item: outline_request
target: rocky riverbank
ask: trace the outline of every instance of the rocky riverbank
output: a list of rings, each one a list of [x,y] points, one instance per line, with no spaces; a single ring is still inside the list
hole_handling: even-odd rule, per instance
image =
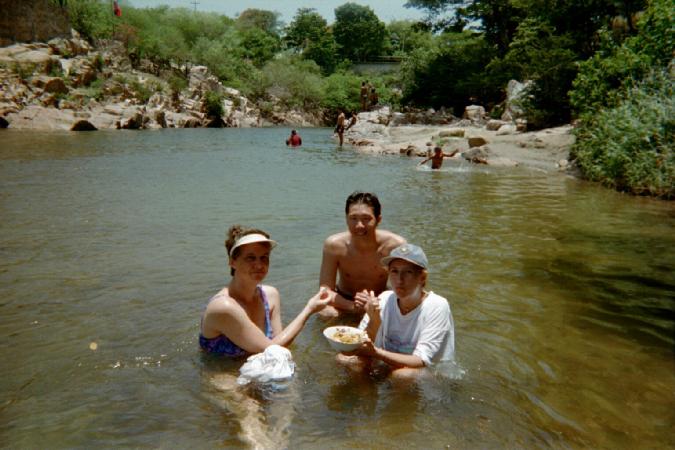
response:
[[[0,127],[18,129],[55,130],[138,129],[205,127],[247,127],[277,125],[309,126],[320,125],[320,119],[304,112],[284,110],[273,103],[264,113],[237,90],[224,85],[203,66],[173,67],[157,68],[147,61],[131,61],[120,42],[103,42],[95,48],[73,31],[71,38],[55,38],[46,43],[17,44],[0,48]],[[221,117],[207,116],[206,93],[216,93],[221,99],[223,113]]]
[[[445,120],[446,124],[410,124],[404,113],[391,112],[387,107],[371,112],[359,113],[356,124],[345,133],[345,142],[354,146],[358,151],[388,155],[402,155],[410,157],[426,157],[435,145],[440,145],[446,153],[459,150],[454,157],[446,159],[446,164],[459,163],[466,160],[474,163],[502,167],[524,167],[549,172],[559,172],[574,173],[573,165],[569,164],[569,151],[574,141],[571,125],[531,132],[525,132],[516,122],[501,120],[489,120],[479,106],[469,106],[462,119]]]
[[[321,126],[323,118],[307,112],[285,110],[271,101],[264,112],[237,90],[224,85],[203,66],[157,67],[147,61],[132,61],[120,42],[108,41],[94,47],[73,31],[70,38],[55,38],[46,43],[15,44],[0,49],[0,127],[27,130],[66,130],[192,128],[202,127]],[[469,105],[461,119],[445,111],[417,111],[394,112],[387,107],[359,114],[357,122],[345,135],[346,143],[363,152],[421,157],[426,155],[438,144],[447,152],[460,150],[447,164],[464,160],[475,163],[506,167],[525,166],[547,171],[569,170],[569,149],[574,141],[570,126],[525,133],[526,123],[521,120],[515,99],[524,86],[511,81],[501,120],[490,120],[481,106]],[[208,95],[217,93],[222,111],[220,118],[208,114]]]

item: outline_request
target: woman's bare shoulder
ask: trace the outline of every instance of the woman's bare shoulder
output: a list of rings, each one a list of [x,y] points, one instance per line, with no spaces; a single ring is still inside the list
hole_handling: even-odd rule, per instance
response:
[[[239,304],[229,295],[227,288],[223,288],[223,289],[212,297],[207,307],[207,312],[212,313],[233,313],[236,309],[240,308]]]

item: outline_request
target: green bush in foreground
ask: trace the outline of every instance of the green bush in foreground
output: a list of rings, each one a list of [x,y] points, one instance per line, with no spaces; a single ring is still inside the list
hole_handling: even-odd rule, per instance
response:
[[[585,177],[616,189],[642,195],[652,195],[670,199],[675,198],[675,153],[673,149],[675,130],[675,97],[673,97],[673,78],[668,69],[653,72],[635,87],[628,89],[616,108],[603,110],[593,117],[585,117],[582,126],[576,131],[577,141],[571,152]]]

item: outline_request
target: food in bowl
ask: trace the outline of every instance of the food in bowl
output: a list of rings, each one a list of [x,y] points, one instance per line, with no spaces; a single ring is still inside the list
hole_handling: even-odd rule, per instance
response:
[[[352,351],[359,347],[363,341],[365,335],[363,331],[355,327],[343,326],[334,326],[325,329],[323,333],[326,338],[333,349],[344,352]]]
[[[360,343],[362,339],[361,333],[355,333],[348,330],[337,330],[332,336],[332,338],[340,342],[345,344],[349,344]]]

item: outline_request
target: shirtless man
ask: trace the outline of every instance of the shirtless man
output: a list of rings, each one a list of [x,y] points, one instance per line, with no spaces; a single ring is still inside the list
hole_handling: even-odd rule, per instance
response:
[[[363,81],[361,85],[360,91],[361,111],[363,112],[367,110],[367,104],[369,91],[367,81]]]
[[[328,237],[324,243],[320,277],[320,286],[329,288],[337,294],[331,303],[320,312],[321,317],[336,317],[344,313],[363,313],[370,291],[376,295],[385,290],[388,276],[387,270],[380,263],[381,258],[388,256],[391,250],[406,242],[404,238],[388,231],[376,229],[381,220],[381,206],[376,195],[369,193],[355,192],[347,198],[345,210],[348,230]]]
[[[337,119],[337,123],[335,128],[335,132],[338,134],[339,138],[339,145],[342,146],[343,144],[343,137],[345,129],[345,120],[346,120],[344,112],[341,110],[339,110],[339,114]]]
[[[431,169],[436,169],[434,170],[440,169],[443,163],[443,157],[451,157],[455,156],[455,154],[459,152],[459,149],[454,150],[451,154],[445,154],[440,146],[436,146],[434,149],[434,153],[418,164],[421,165],[425,163],[430,160],[432,161]]]

